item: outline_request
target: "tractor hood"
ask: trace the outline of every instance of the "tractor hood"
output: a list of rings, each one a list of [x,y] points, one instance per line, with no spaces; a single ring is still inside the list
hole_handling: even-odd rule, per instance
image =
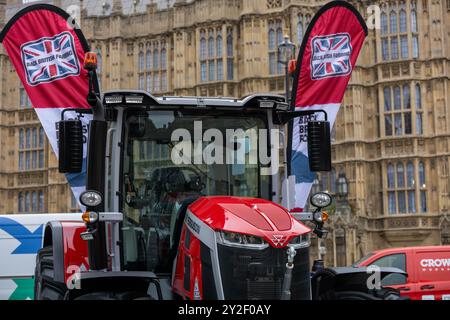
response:
[[[205,197],[201,198],[191,205],[189,209],[194,215],[211,228],[216,231],[221,231],[237,233],[260,237],[267,241],[271,246],[276,248],[285,247],[292,238],[309,233],[311,229],[294,219],[292,215],[284,208],[272,202],[266,200],[254,198],[244,198],[227,196],[225,197]]]

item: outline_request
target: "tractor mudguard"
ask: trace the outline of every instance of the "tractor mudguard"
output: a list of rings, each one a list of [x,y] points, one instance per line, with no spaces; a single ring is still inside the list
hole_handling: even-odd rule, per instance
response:
[[[68,279],[75,273],[81,271],[89,270],[88,253],[87,242],[81,239],[80,234],[86,230],[85,224],[81,222],[69,221],[52,221],[46,224],[43,240],[43,248],[47,248],[52,247],[53,255],[53,281],[60,283],[67,283]]]
[[[376,281],[382,281],[387,276],[391,274],[401,274],[407,276],[407,273],[400,269],[387,267],[377,269],[378,275],[373,269],[365,267],[356,268],[352,267],[337,267],[335,268],[326,268],[319,271],[314,274],[311,279],[312,289],[312,296],[314,300],[318,300],[331,293],[342,292],[359,292],[363,294],[372,294],[380,287],[376,285]]]
[[[131,300],[147,298],[162,300],[163,296],[159,279],[154,273],[150,272],[131,271],[125,272],[113,272],[92,271],[80,273],[77,277],[77,286],[67,292],[65,298],[67,300]],[[150,289],[154,289],[154,296],[148,296]]]

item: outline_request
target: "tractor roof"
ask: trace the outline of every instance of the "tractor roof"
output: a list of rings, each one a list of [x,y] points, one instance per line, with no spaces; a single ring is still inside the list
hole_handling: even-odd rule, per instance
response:
[[[228,107],[251,108],[287,108],[284,97],[279,95],[269,94],[257,94],[238,99],[239,98],[205,97],[179,96],[170,96],[156,97],[145,91],[133,90],[118,90],[103,93],[103,102],[106,107],[129,106],[176,106],[209,107]]]

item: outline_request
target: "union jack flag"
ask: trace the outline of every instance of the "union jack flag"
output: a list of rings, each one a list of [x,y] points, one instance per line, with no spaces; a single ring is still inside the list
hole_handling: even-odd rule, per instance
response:
[[[352,66],[351,68],[350,58],[352,50],[350,38],[349,34],[344,33],[340,34],[336,34],[325,36],[320,36],[312,38],[311,73],[311,79],[316,80],[324,78],[347,75],[351,73]]]
[[[73,75],[79,75],[80,71],[79,61],[76,54],[73,37],[69,32],[64,32],[53,37],[45,37],[35,41],[29,42],[21,46],[22,60],[28,84],[32,86],[60,79]]]

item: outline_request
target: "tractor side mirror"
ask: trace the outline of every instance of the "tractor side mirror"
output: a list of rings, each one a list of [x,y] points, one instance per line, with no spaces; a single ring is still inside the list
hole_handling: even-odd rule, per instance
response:
[[[82,173],[83,155],[83,132],[81,120],[77,119],[78,120],[63,120],[58,122],[58,133],[59,173]]]
[[[313,172],[332,171],[331,158],[331,147],[330,124],[328,121],[308,121],[308,150],[310,171]]]

